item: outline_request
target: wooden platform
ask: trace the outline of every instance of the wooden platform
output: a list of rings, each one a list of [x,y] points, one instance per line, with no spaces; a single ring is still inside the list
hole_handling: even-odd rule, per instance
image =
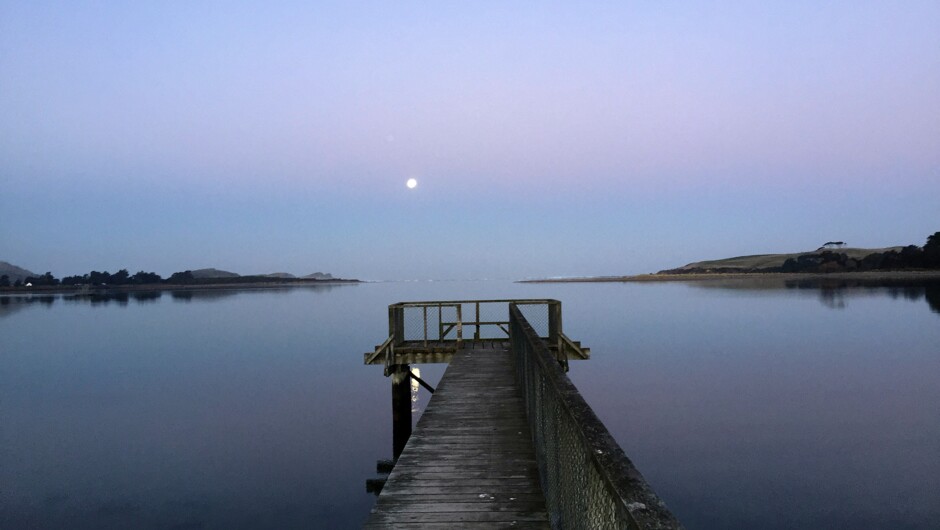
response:
[[[454,356],[383,489],[364,528],[550,528],[529,429],[512,359],[506,342],[497,341],[488,344],[488,348],[460,349]]]
[[[431,340],[427,341],[415,340],[402,341],[394,347],[394,358],[388,363],[400,365],[408,364],[449,363],[456,352],[460,350],[501,348],[500,344],[507,344],[507,339],[469,339],[461,341],[451,340]],[[566,360],[584,360],[590,358],[590,349],[582,346],[579,341],[572,341],[563,335],[561,346],[564,350]],[[364,353],[365,364],[377,365],[386,364],[386,356],[378,353],[382,346],[376,346],[376,351]],[[557,352],[559,345],[547,344],[550,350]]]

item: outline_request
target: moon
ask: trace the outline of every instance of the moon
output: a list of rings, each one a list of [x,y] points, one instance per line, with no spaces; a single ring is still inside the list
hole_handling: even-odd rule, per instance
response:
[[[406,182],[406,186],[410,189],[412,189],[416,187],[418,183],[416,179],[414,178],[409,178]]]

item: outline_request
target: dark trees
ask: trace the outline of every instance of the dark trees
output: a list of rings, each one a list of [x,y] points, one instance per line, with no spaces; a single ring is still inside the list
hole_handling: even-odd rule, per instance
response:
[[[928,269],[940,268],[940,231],[928,237],[923,248],[913,245],[906,246],[899,250],[893,250],[870,254],[860,259],[851,259],[845,254],[824,250],[818,253],[804,254],[787,260],[780,269],[781,272],[835,272],[883,270]],[[827,245],[838,244],[842,242],[828,242]]]
[[[88,283],[95,285],[103,285],[109,283],[111,276],[107,271],[102,272],[96,271],[92,271],[87,275]]]
[[[80,285],[84,284],[101,285],[137,285],[158,284],[163,280],[160,275],[153,272],[140,271],[131,276],[127,269],[122,269],[116,273],[110,275],[106,270],[105,272],[91,271],[90,273],[80,276],[69,276],[62,279],[61,283],[64,285]]]
[[[187,270],[187,271],[173,273],[166,281],[166,283],[173,284],[178,284],[182,285],[195,283],[196,280],[191,271]]]
[[[928,237],[927,241],[923,248],[924,255],[924,259],[926,266],[934,268],[940,268],[940,232],[936,232]]]
[[[133,275],[130,279],[132,283],[137,284],[154,284],[159,283],[163,280],[160,275],[153,272],[138,271],[137,273]]]
[[[124,285],[130,283],[129,281],[130,275],[127,269],[122,269],[117,272],[111,275],[108,283],[115,285]]]
[[[26,278],[24,284],[31,284],[34,286],[55,286],[59,284],[59,280],[54,277],[51,272],[47,272],[43,275],[38,277],[30,277]]]

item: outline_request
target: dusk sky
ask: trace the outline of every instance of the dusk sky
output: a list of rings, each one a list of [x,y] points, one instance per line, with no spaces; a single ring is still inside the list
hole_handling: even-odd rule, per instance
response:
[[[452,279],[633,274],[734,255],[811,250],[831,239],[866,248],[922,243],[940,228],[940,1],[892,2],[543,2],[57,2],[0,0],[0,260],[60,277],[94,270],[171,272],[212,266],[245,274],[284,271],[302,275],[317,271],[365,279]]]

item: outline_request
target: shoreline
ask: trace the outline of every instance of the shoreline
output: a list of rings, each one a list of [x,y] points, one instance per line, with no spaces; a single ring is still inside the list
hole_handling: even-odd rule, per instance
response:
[[[96,286],[45,286],[23,287],[0,287],[0,295],[15,294],[57,294],[90,295],[114,293],[137,292],[207,290],[231,290],[250,289],[254,290],[277,289],[300,287],[314,287],[336,285],[357,285],[364,282],[357,280],[336,279],[332,280],[312,280],[233,283],[177,284],[152,284],[130,285]]]
[[[842,280],[904,281],[940,280],[940,270],[912,270],[910,271],[872,271],[821,273],[699,273],[679,274],[660,274],[656,273],[637,275],[572,278],[520,280],[515,283],[632,283],[655,282],[704,282],[720,280]]]

